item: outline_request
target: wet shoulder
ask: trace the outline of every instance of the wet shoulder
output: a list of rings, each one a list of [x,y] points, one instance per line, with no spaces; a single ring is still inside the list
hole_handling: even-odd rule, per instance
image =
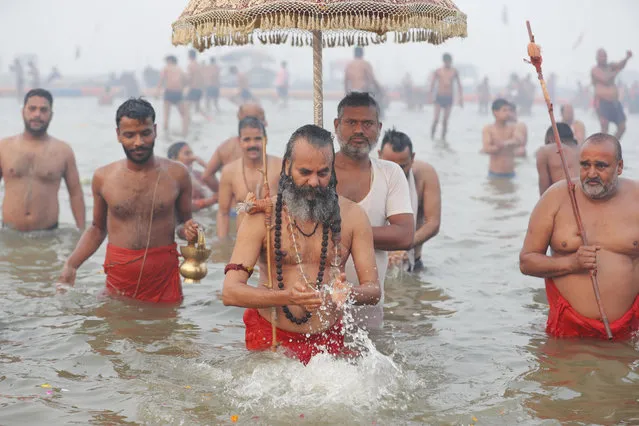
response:
[[[181,180],[186,178],[190,178],[189,172],[187,167],[183,164],[163,157],[155,157],[156,161],[157,161],[160,168],[164,170],[172,177],[177,180]]]
[[[221,173],[222,176],[231,177],[231,178],[237,174],[241,172],[242,163],[242,159],[236,159],[228,163],[222,168]]]

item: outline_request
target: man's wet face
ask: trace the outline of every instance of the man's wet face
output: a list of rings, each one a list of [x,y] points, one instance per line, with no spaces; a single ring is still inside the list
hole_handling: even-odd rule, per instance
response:
[[[257,128],[246,127],[241,129],[239,137],[240,141],[240,146],[247,159],[254,160],[259,160],[262,155],[262,147],[264,136],[262,130]]]
[[[623,163],[616,160],[615,145],[611,142],[600,142],[598,143],[586,143],[582,148],[580,159],[580,181],[583,192],[589,197],[593,199],[602,199],[611,195],[616,191],[618,184],[618,177],[623,167]]]
[[[176,159],[180,162],[187,166],[191,166],[194,161],[195,161],[195,157],[192,150],[191,150],[190,146],[186,145],[180,149],[180,150]]]
[[[150,117],[142,121],[133,118],[123,117],[122,118],[117,129],[118,139],[121,144],[128,159],[136,164],[144,164],[152,157],[153,153],[154,144],[156,136],[156,127]]]
[[[401,167],[405,174],[408,178],[413,162],[414,154],[411,153],[407,146],[403,151],[399,152],[394,151],[392,146],[389,144],[385,144],[381,150],[379,151],[379,155],[381,159],[393,162],[397,164]]]
[[[52,118],[52,113],[51,106],[48,100],[39,96],[32,96],[27,101],[27,102],[23,108],[23,118],[26,131],[34,136],[42,136],[46,133]]]
[[[344,107],[342,117],[335,120],[335,129],[339,144],[342,152],[351,157],[358,158],[367,157],[376,144],[381,130],[381,124],[378,119],[378,115],[377,111],[374,107],[364,106],[360,107]]]
[[[498,109],[493,111],[494,116],[497,121],[508,121],[512,119],[512,110],[511,106],[507,105],[503,105]]]
[[[299,220],[306,221],[312,221],[327,222],[331,221],[336,213],[337,203],[337,195],[334,188],[329,186],[332,174],[332,160],[333,156],[330,147],[322,148],[317,148],[303,140],[299,140],[293,150],[292,160],[288,160],[286,174],[280,178],[280,186],[285,204],[293,216]]]

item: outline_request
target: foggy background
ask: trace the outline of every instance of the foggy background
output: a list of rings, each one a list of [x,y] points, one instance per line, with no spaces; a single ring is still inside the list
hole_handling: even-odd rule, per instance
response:
[[[504,83],[511,72],[530,73],[533,69],[521,60],[526,56],[527,34],[524,20],[529,19],[538,42],[543,50],[545,74],[557,73],[559,85],[574,87],[578,79],[589,84],[589,71],[595,62],[595,50],[600,47],[607,49],[611,61],[622,59],[628,49],[639,55],[639,0],[611,0],[607,2],[588,0],[524,0],[508,3],[492,0],[457,0],[456,4],[468,15],[468,38],[453,39],[439,46],[417,43],[396,46],[391,43],[370,47],[365,50],[365,57],[373,62],[378,77],[387,84],[397,82],[407,71],[411,72],[415,84],[425,84],[428,73],[441,64],[441,54],[450,51],[456,64],[472,64],[478,67],[480,75],[488,75],[493,84]],[[157,69],[163,67],[163,57],[171,52],[177,56],[181,66],[185,66],[188,47],[173,47],[171,43],[171,26],[186,5],[188,0],[118,0],[102,1],[80,0],[0,0],[0,72],[7,73],[9,64],[16,55],[37,54],[40,71],[44,77],[53,66],[57,66],[63,76],[97,74],[126,71],[141,71],[147,64]],[[288,59],[292,79],[310,79],[312,68],[311,48],[257,45],[277,59]],[[350,48],[324,49],[325,67],[331,60],[353,56]],[[233,46],[206,50],[200,59],[227,53]],[[629,70],[639,70],[639,58],[633,58],[628,65]],[[582,41],[574,47],[582,33]],[[81,55],[76,59],[77,47]]]

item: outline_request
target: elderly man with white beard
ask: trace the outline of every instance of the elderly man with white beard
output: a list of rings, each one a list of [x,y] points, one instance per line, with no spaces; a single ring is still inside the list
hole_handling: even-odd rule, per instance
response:
[[[263,213],[257,208],[251,209],[239,228],[235,247],[229,263],[226,267],[222,298],[224,304],[247,308],[244,314],[246,329],[246,345],[248,350],[268,350],[272,343],[272,326],[276,327],[277,340],[290,356],[297,358],[306,365],[316,353],[325,352],[334,355],[344,354],[344,333],[341,320],[344,305],[347,300],[356,305],[375,304],[381,299],[373,245],[373,232],[365,213],[357,204],[337,195],[333,142],[330,132],[313,125],[306,125],[295,131],[288,142],[283,160],[277,196],[270,229],[274,258],[273,279],[274,289],[267,289],[266,227]],[[350,255],[354,261],[360,286],[351,286],[345,279],[344,266]],[[261,267],[258,287],[249,286],[247,282],[257,262]],[[276,308],[275,323],[271,318],[272,307]]]
[[[550,310],[546,330],[548,334],[557,337],[578,337],[607,338],[591,283],[590,274],[597,273],[602,304],[615,339],[628,340],[639,327],[639,219],[639,183],[618,176],[623,172],[622,150],[618,139],[612,135],[597,133],[587,138],[580,149],[580,182],[576,182],[575,194],[589,246],[583,246],[573,214],[566,181],[557,182],[544,193],[532,212],[527,234],[520,255],[520,268],[523,274],[544,278]],[[549,245],[552,253],[546,254]]]
[[[338,194],[360,205],[365,210],[372,227],[376,262],[382,293],[381,301],[375,306],[358,307],[354,314],[359,325],[370,329],[381,328],[383,324],[383,292],[384,280],[388,264],[388,251],[409,250],[413,245],[415,226],[408,182],[401,168],[395,163],[370,157],[371,152],[377,143],[383,124],[379,121],[379,106],[371,94],[352,92],[342,99],[338,106],[338,117],[334,120],[335,132],[340,145],[340,150],[335,157],[335,169],[338,181],[337,190]],[[346,270],[346,275],[349,281],[354,282],[356,278],[357,263],[348,262]]]

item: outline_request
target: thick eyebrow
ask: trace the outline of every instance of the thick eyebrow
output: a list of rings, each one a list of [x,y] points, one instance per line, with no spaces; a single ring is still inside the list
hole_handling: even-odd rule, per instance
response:
[[[330,172],[330,168],[328,167],[326,167],[320,170],[319,171],[318,173],[325,173]]]

